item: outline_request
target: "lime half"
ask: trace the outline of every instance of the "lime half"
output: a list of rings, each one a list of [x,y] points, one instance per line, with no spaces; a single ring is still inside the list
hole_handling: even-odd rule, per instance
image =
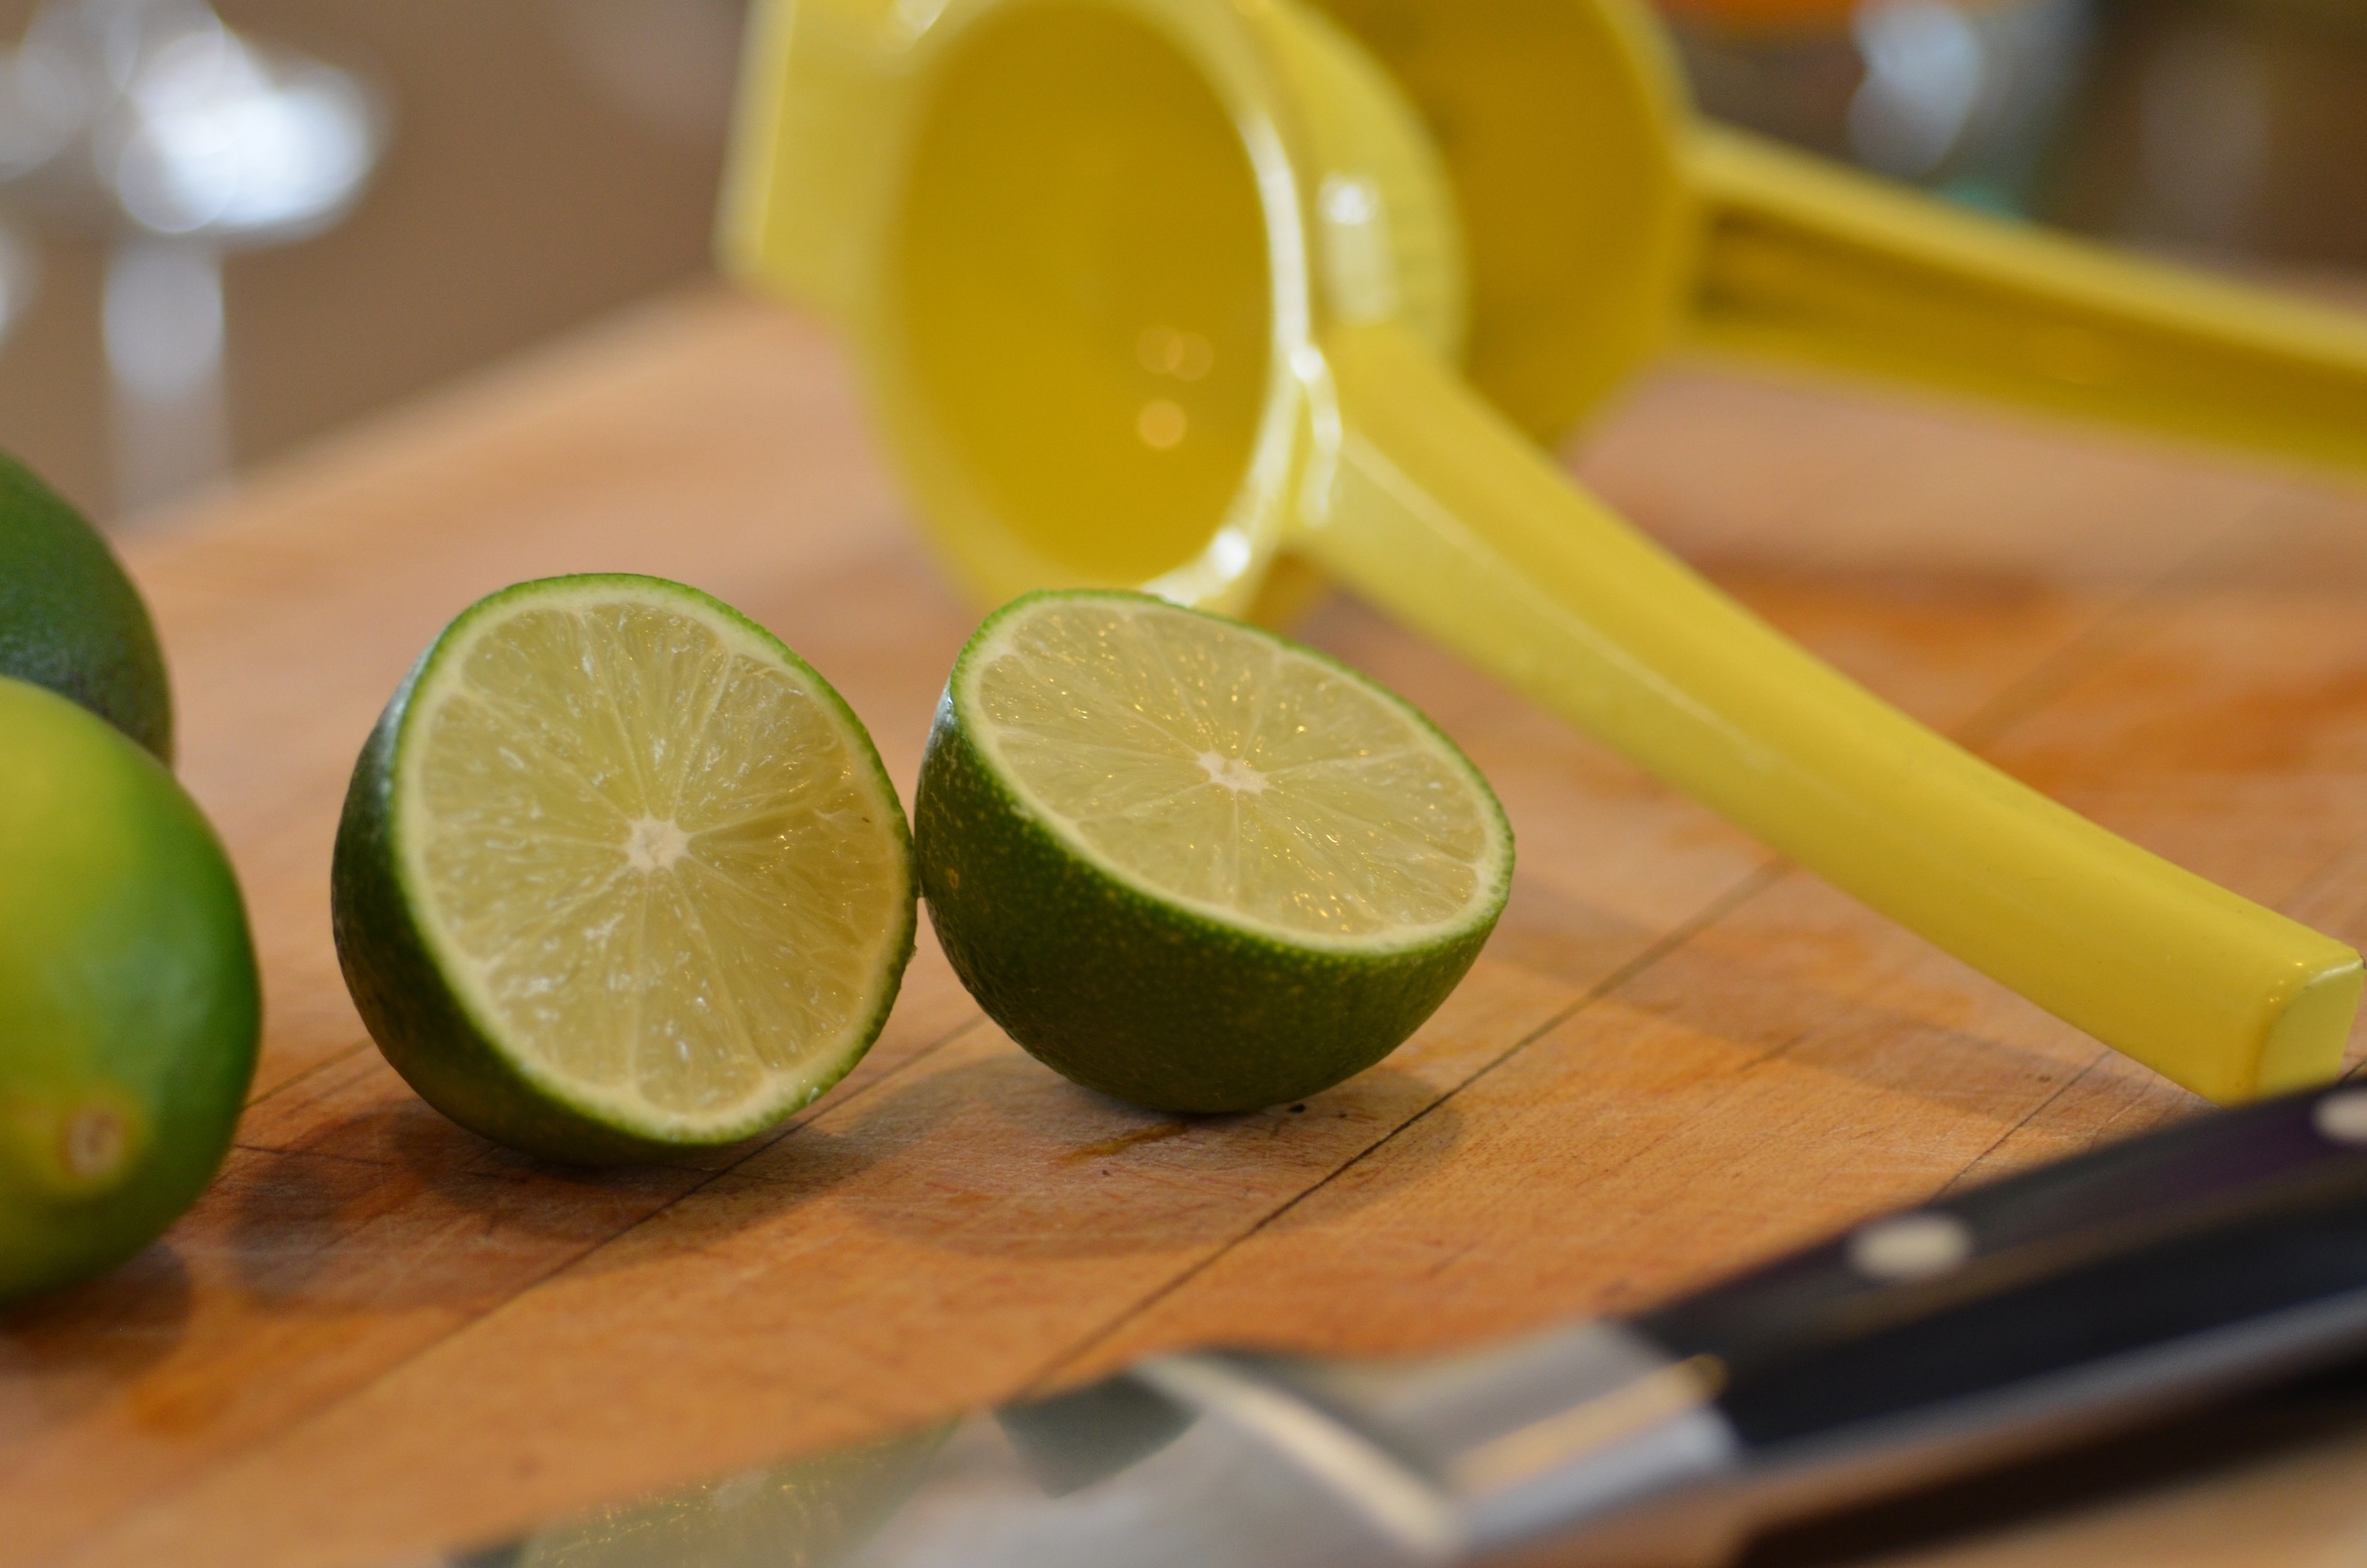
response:
[[[929,745],[917,807],[917,839],[932,919],[956,970],[985,1008],[1023,1046],[1079,1083],[1149,1107],[1179,1112],[1239,1111],[1311,1095],[1379,1060],[1415,1030],[1468,970],[1504,907],[1513,868],[1512,833],[1482,775],[1409,704],[1328,658],[1251,627],[1123,592],[1059,592],[1024,597],[988,619],[959,658]]]
[[[394,697],[357,763],[337,841],[333,907],[340,957],[361,1014],[390,1061],[426,1099],[464,1125],[522,1150],[576,1163],[614,1163],[736,1141],[775,1125],[845,1076],[880,1032],[912,950],[915,899],[909,838],[901,808],[864,729],[824,679],[764,630],[706,595],[659,579],[592,575],[528,582],[480,600],[438,636]]]

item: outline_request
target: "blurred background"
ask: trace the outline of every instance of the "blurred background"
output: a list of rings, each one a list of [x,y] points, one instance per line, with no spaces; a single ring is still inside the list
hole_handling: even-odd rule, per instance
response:
[[[0,0],[0,440],[98,516],[134,526],[141,510],[616,306],[703,272],[743,0]],[[1975,205],[2216,264],[2322,281],[2367,263],[2367,0],[1664,0],[1698,96],[1708,111]]]
[[[225,460],[245,464],[703,270],[705,264],[741,20],[740,0],[229,0],[213,8],[251,50],[224,51],[200,0],[0,0],[0,440],[100,517],[169,495]],[[205,252],[219,252],[220,406],[206,409]]]

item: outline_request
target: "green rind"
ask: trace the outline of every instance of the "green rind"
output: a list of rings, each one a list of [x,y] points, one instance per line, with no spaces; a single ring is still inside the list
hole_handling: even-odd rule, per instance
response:
[[[462,613],[425,651],[391,698],[356,761],[343,810],[332,858],[332,926],[342,971],[364,1024],[388,1061],[422,1098],[457,1123],[511,1149],[563,1164],[596,1166],[656,1163],[700,1149],[728,1146],[778,1125],[852,1071],[883,1028],[914,949],[917,916],[912,844],[901,808],[867,732],[828,682],[764,629],[713,597],[666,579],[619,573],[542,579],[495,593]],[[614,1125],[608,1112],[571,1100],[565,1088],[531,1072],[499,1043],[499,1027],[480,1016],[450,980],[401,875],[395,784],[414,693],[434,675],[441,652],[476,619],[535,593],[607,583],[682,596],[752,632],[813,683],[815,691],[835,706],[877,778],[908,867],[901,929],[879,1005],[845,1054],[814,1080],[806,1099],[700,1137],[659,1136]]]
[[[0,674],[46,687],[95,712],[169,765],[173,754],[172,710],[163,656],[145,603],[102,538],[75,508],[18,461],[0,454]]]
[[[1132,884],[1081,855],[1000,777],[970,734],[958,702],[968,666],[1004,617],[1048,597],[1135,597],[1093,590],[1025,596],[990,617],[966,647],[940,703],[923,760],[914,816],[921,882],[934,928],[956,972],[986,1012],[1029,1053],[1084,1087],[1158,1111],[1193,1114],[1242,1112],[1308,1097],[1378,1063],[1412,1034],[1461,982],[1492,933],[1510,882],[1468,925],[1410,947],[1362,949],[1306,943],[1213,919]],[[1491,810],[1502,811],[1472,769]]]
[[[26,1111],[98,1088],[120,1094],[146,1122],[126,1170],[98,1191],[58,1191],[21,1162],[39,1147],[0,1149],[0,1304],[92,1277],[137,1253],[196,1202],[224,1161],[254,1070],[261,1022],[260,984],[242,900],[227,856],[202,812],[157,759],[77,704],[28,683],[0,677],[0,855],[10,880],[1,898],[39,900],[0,913],[0,1140],[23,1134]]]

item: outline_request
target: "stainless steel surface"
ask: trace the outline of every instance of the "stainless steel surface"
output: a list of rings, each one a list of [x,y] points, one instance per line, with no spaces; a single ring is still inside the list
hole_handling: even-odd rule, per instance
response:
[[[1701,1369],[1671,1361],[1619,1325],[1592,1324],[1475,1354],[1414,1363],[1318,1363],[1276,1357],[1214,1354],[1164,1358],[1069,1396],[967,1419],[947,1430],[769,1470],[555,1525],[516,1542],[450,1559],[454,1568],[1407,1568],[1468,1561],[1621,1515],[1637,1504],[1733,1473],[1737,1445],[1709,1402],[1716,1385]],[[1573,1562],[1691,1560],[1658,1555],[1682,1535],[1655,1531],[1647,1559],[1576,1545]]]
[[[1617,1323],[1594,1323],[1469,1354],[1414,1363],[1330,1363],[1279,1360],[1244,1362],[1398,1453],[1451,1499],[1457,1542],[1465,1553],[1486,1553],[1618,1511],[1681,1483],[1696,1483],[1731,1472],[1738,1460],[1735,1434],[1711,1404],[1718,1390],[1717,1369],[1675,1361]]]

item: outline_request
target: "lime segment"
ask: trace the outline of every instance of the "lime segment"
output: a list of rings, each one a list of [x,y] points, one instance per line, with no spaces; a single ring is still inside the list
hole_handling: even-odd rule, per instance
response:
[[[1152,601],[1099,599],[1004,620],[970,667],[978,742],[1025,799],[1111,870],[1219,918],[1303,939],[1410,942],[1465,925],[1499,899],[1504,821],[1466,763],[1408,706],[1304,650]]]

